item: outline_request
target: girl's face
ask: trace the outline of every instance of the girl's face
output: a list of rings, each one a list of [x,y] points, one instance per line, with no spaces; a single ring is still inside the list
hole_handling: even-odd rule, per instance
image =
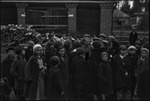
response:
[[[36,49],[36,53],[37,55],[41,55],[42,53],[42,47],[41,49],[40,47]]]
[[[142,51],[141,54],[142,58],[146,58],[148,55],[149,54],[145,51]]]
[[[63,48],[59,50],[59,54],[62,56],[64,56],[65,52],[65,49]]]
[[[129,49],[129,53],[132,55],[136,53],[135,49]]]
[[[108,60],[108,56],[107,55],[103,55],[102,58],[103,61],[107,61]]]

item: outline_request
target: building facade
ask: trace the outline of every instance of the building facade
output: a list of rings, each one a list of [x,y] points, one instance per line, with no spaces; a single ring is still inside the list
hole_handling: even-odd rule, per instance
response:
[[[98,0],[1,0],[1,25],[12,24],[32,25],[34,26],[36,30],[54,31],[63,33],[78,34],[85,34],[85,33],[98,36],[101,32],[107,35],[111,35],[113,26],[112,28],[113,15],[113,11],[115,7],[116,1]]]

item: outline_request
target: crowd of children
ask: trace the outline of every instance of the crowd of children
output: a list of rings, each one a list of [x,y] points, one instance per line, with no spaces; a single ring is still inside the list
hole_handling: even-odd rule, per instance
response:
[[[57,40],[55,36],[49,35],[44,45],[40,42],[36,42],[36,43],[31,40],[28,44],[28,49],[21,46],[17,46],[17,48],[12,47],[8,47],[7,52],[7,57],[2,61],[1,66],[1,78],[8,78],[11,89],[10,94],[12,90],[14,90],[16,99],[19,100],[72,100],[70,99],[79,100],[135,100],[133,99],[149,100],[149,47],[143,43],[138,40],[132,45],[120,45],[114,36],[107,36],[101,33],[99,37],[91,37],[87,33],[80,39],[74,39],[71,37],[67,37],[64,39]],[[8,95],[6,99],[11,99]],[[3,80],[1,79],[1,84]]]

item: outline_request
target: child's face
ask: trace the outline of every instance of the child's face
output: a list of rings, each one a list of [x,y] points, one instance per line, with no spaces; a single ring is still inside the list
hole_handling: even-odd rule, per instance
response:
[[[141,54],[142,58],[146,58],[148,55],[149,54],[145,51],[142,51]]]
[[[129,53],[132,55],[136,53],[135,49],[131,49],[130,48]]]
[[[13,50],[9,50],[8,53],[9,58],[12,60],[13,60],[15,55],[15,51]]]
[[[103,55],[102,58],[103,61],[107,61],[108,60],[108,56],[107,55]]]
[[[41,55],[42,53],[42,48],[38,48],[37,50],[36,48],[36,53],[37,55]]]
[[[125,55],[127,51],[126,49],[121,49],[121,55]]]
[[[64,56],[65,52],[65,49],[63,48],[59,50],[59,54],[62,56]]]

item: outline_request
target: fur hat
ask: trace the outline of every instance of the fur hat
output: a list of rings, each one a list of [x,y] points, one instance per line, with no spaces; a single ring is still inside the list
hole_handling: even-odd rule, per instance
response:
[[[37,48],[41,48],[43,47],[39,44],[37,44],[33,46],[33,50],[34,52]]]

